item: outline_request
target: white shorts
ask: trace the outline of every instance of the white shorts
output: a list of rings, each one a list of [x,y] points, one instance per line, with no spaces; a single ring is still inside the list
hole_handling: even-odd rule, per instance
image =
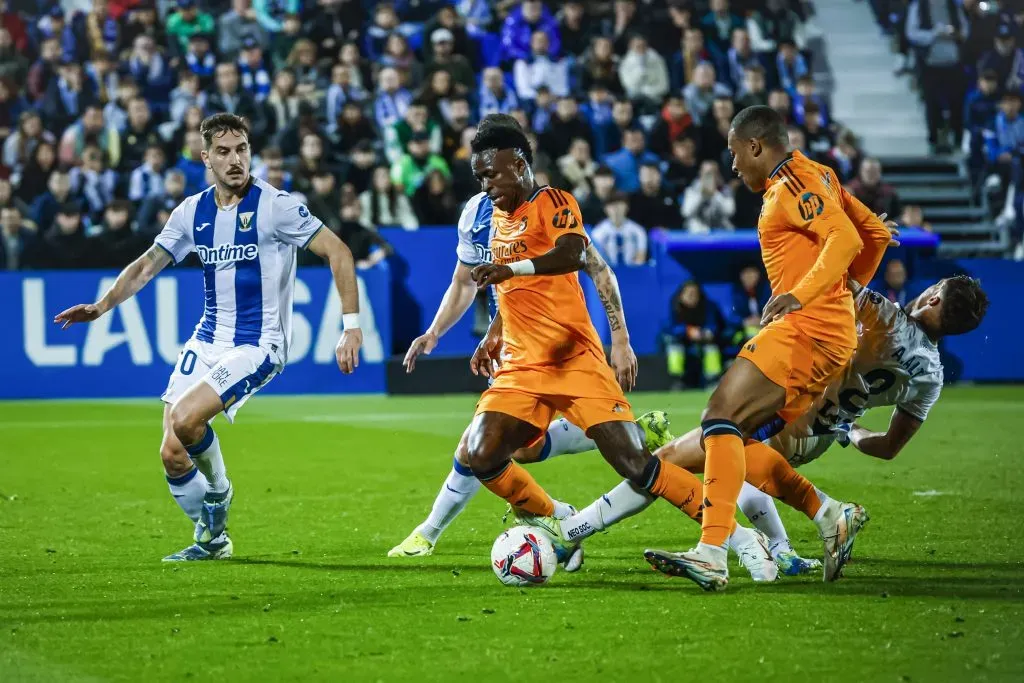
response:
[[[183,346],[161,401],[171,405],[197,382],[202,381],[212,388],[220,397],[224,404],[224,412],[229,422],[233,422],[236,412],[249,398],[284,368],[280,355],[275,348],[246,345],[230,348],[215,345],[192,338]]]
[[[794,430],[787,428],[767,441],[768,445],[780,453],[792,466],[797,467],[808,463],[816,459],[826,452],[831,445],[836,442],[836,436],[832,434],[811,436],[796,434]]]

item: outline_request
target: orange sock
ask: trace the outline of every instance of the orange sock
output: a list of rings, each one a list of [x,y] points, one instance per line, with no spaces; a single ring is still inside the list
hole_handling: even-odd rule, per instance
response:
[[[706,457],[703,490],[704,494],[701,542],[709,545],[723,546],[734,529],[737,500],[744,480],[745,470],[744,449],[740,430],[730,422],[722,420],[710,420],[702,424]]]
[[[746,466],[746,481],[766,493],[779,499],[803,513],[813,520],[821,506],[821,502],[813,485],[790,465],[783,456],[762,442],[750,441],[745,448]]]
[[[662,461],[660,467],[659,473],[654,483],[649,490],[653,495],[661,497],[682,511],[697,522],[701,522],[702,512],[702,483],[697,477],[685,469],[671,463]]]
[[[480,482],[493,493],[509,502],[514,507],[519,508],[531,514],[542,516],[551,516],[554,512],[554,504],[551,498],[527,471],[515,462],[510,462],[508,466],[495,477]]]

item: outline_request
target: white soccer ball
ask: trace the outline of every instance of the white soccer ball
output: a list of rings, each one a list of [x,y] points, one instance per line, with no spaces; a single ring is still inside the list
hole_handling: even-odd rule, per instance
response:
[[[492,567],[499,580],[505,585],[523,587],[543,584],[553,576],[557,567],[556,553],[552,541],[549,536],[539,529],[527,526],[519,526],[507,530],[497,537],[492,547],[491,556]]]

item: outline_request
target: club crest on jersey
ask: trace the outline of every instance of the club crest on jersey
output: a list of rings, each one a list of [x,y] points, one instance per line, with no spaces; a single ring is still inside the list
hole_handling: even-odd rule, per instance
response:
[[[524,217],[521,221],[517,229],[513,234],[518,235],[522,234],[526,231],[528,223],[528,219]]]
[[[238,214],[239,227],[239,231],[246,232],[251,229],[253,217],[255,212],[246,212]]]
[[[819,215],[823,212],[824,204],[820,196],[811,192],[805,192],[800,198],[799,209],[801,216],[805,221],[809,221]]]

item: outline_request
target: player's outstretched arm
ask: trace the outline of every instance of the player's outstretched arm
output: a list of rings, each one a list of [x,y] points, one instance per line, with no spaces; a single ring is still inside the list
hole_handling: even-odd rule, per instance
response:
[[[489,264],[478,266],[472,270],[472,276],[480,289],[503,282],[517,275],[558,275],[576,272],[584,268],[585,264],[586,238],[580,233],[568,233],[561,236],[556,240],[554,248],[536,258],[517,261],[509,265]]]
[[[171,256],[166,250],[154,244],[145,253],[123,269],[114,283],[100,299],[93,304],[80,304],[65,310],[55,316],[54,323],[62,323],[62,330],[75,323],[91,322],[121,303],[132,297],[171,262]]]
[[[320,229],[307,247],[310,251],[319,256],[329,264],[342,305],[344,330],[336,348],[337,363],[343,373],[348,374],[354,371],[359,362],[359,351],[362,344],[362,334],[359,325],[359,296],[354,261],[351,251],[337,235],[327,229]]]
[[[886,432],[873,432],[856,424],[852,426],[849,437],[851,443],[859,450],[868,455],[885,460],[893,460],[917,432],[923,423],[917,418],[897,408],[893,413],[888,428]]]
[[[591,243],[585,251],[586,264],[584,269],[593,281],[608,319],[612,339],[611,364],[616,373],[617,379],[625,392],[631,390],[635,384],[637,372],[637,358],[631,346],[618,284],[614,271],[607,264],[596,247]]]
[[[476,286],[472,280],[470,267],[459,261],[456,265],[452,278],[431,324],[426,331],[412,342],[403,362],[407,373],[411,373],[415,368],[416,360],[420,354],[429,355],[437,345],[439,339],[468,311],[476,296]]]

